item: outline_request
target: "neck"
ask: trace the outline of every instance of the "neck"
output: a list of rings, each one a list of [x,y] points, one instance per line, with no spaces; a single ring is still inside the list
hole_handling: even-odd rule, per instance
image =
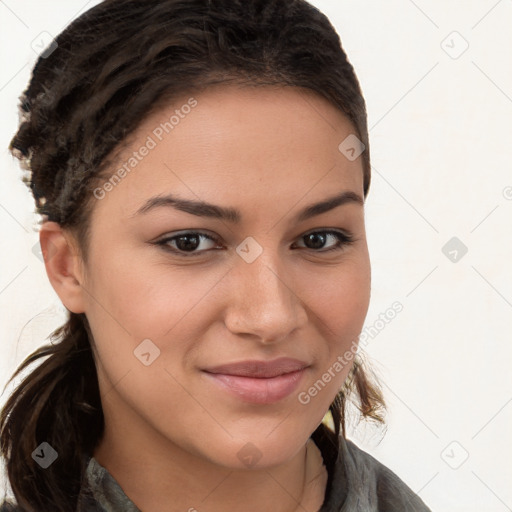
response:
[[[130,500],[141,510],[174,512],[195,511],[223,512],[239,510],[243,507],[244,512],[259,512],[266,509],[275,512],[317,511],[323,502],[327,473],[321,463],[321,455],[311,439],[296,455],[284,463],[270,468],[237,470],[220,466],[179,447],[157,432],[138,427],[133,418],[118,418],[115,424],[106,420],[104,435],[93,454],[97,461],[114,477]],[[121,437],[118,432],[127,432],[121,427],[128,424],[134,427]]]

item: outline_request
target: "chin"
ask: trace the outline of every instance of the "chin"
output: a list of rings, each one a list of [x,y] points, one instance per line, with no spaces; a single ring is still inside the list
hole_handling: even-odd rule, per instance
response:
[[[247,434],[242,438],[232,438],[228,442],[218,443],[216,453],[212,454],[211,460],[216,464],[234,470],[248,470],[269,469],[283,464],[291,460],[301,449],[307,442],[309,435],[297,436],[296,430],[294,436],[285,431],[280,435],[274,435],[268,436],[266,429],[265,432],[255,432],[253,436]]]

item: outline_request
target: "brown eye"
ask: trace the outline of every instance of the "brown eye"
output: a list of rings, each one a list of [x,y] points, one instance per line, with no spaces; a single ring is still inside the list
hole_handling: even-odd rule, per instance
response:
[[[165,250],[184,257],[194,256],[198,256],[212,249],[212,247],[199,249],[202,245],[202,239],[220,244],[218,239],[206,233],[193,231],[189,231],[166,237],[154,243],[160,246]],[[348,245],[355,241],[352,235],[338,231],[330,230],[315,231],[299,237],[305,241],[305,249],[320,253],[323,253],[336,250],[341,250]],[[331,241],[336,242],[325,248],[324,247]]]
[[[307,250],[308,248],[316,252],[326,252],[334,250],[341,250],[346,246],[354,242],[354,238],[349,234],[331,230],[329,231],[317,231],[306,234],[301,237],[305,242]],[[326,243],[333,238],[336,243],[326,249],[323,249]]]
[[[218,240],[211,236],[201,232],[195,232],[192,231],[188,232],[184,232],[174,236],[165,238],[155,243],[158,245],[169,251],[186,257],[199,255],[207,251],[209,249],[205,248],[197,250],[201,245],[202,238],[204,239],[218,243]]]

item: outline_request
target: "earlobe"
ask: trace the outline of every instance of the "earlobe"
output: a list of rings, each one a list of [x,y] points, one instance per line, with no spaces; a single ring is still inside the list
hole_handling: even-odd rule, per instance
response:
[[[43,223],[39,232],[41,249],[43,254],[46,271],[51,284],[66,308],[75,313],[80,313],[85,312],[84,290],[82,286],[83,278],[81,271],[79,255],[75,244],[73,244],[72,237],[68,232],[64,232],[59,223],[48,221]]]

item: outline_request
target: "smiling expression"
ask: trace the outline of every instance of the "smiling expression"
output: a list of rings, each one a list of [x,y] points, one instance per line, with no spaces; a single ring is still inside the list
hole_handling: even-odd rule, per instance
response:
[[[125,177],[93,204],[90,249],[83,289],[84,308],[93,334],[99,381],[106,424],[126,428],[149,448],[167,443],[226,467],[243,467],[239,452],[249,442],[261,452],[261,465],[272,465],[293,457],[320,423],[351,368],[345,365],[307,405],[297,400],[300,392],[309,389],[360,334],[370,298],[370,267],[364,222],[362,158],[347,159],[337,146],[356,131],[346,117],[326,100],[310,92],[295,88],[220,86],[194,96],[198,103],[168,133],[156,131],[188,97],[152,114],[143,121],[107,178],[151,138],[155,143]],[[255,364],[280,358],[291,358],[303,367],[293,367],[293,361],[279,361],[271,368]],[[217,367],[241,362],[236,368]]]

